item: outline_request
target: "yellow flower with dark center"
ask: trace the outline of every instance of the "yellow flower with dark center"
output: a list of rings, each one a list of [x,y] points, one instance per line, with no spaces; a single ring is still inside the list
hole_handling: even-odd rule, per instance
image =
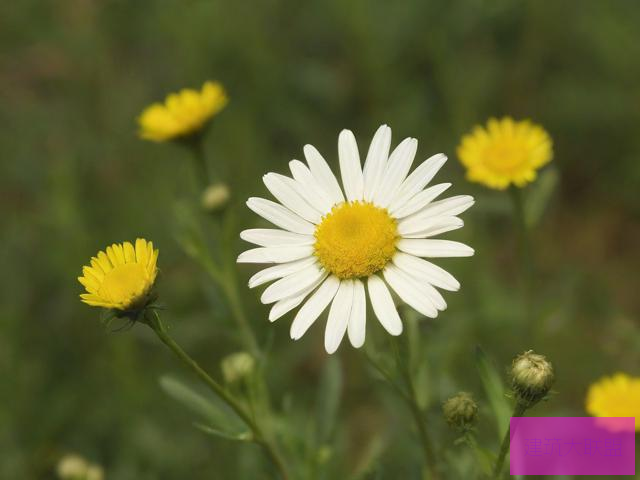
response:
[[[486,127],[476,126],[471,133],[464,136],[457,150],[458,157],[467,170],[467,179],[473,182],[481,183],[491,188],[502,190],[513,184],[518,187],[522,187],[536,179],[538,169],[551,161],[552,157],[552,140],[548,134],[542,127],[527,120],[521,121],[515,121],[508,116],[499,120],[493,118],[489,120]]]
[[[149,302],[149,296],[157,275],[157,264],[158,250],[154,250],[152,242],[138,238],[135,243],[135,247],[129,242],[111,245],[91,259],[90,266],[83,266],[83,276],[77,278],[88,292],[80,295],[83,302],[89,305],[124,311],[132,311],[143,308]]]
[[[192,89],[184,89],[177,93],[169,94],[164,103],[155,103],[145,109],[138,119],[140,130],[140,137],[151,141],[162,142],[190,136],[200,131],[208,122],[211,118],[224,108],[228,101],[224,88],[218,82],[206,82],[200,91]]]
[[[632,377],[624,373],[617,373],[610,377],[605,377],[590,386],[587,394],[586,403],[586,409],[589,414],[598,417],[635,417],[635,430],[640,432],[640,377]]]

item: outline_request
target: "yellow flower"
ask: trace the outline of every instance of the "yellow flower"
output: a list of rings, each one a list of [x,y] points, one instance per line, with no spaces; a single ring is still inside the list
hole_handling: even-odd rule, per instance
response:
[[[467,179],[474,182],[478,182],[495,189],[505,189],[511,184],[521,187],[536,179],[536,171],[552,160],[552,141],[547,132],[540,126],[534,124],[527,120],[517,122],[508,116],[499,120],[493,118],[488,121],[486,128],[479,126],[474,127],[472,132],[464,136],[457,150],[458,157],[467,170]]]
[[[635,427],[636,431],[640,431],[640,377],[632,377],[624,373],[617,373],[610,377],[605,377],[590,386],[587,394],[586,403],[586,409],[589,414],[599,417],[635,417]]]
[[[155,103],[146,108],[138,119],[140,130],[140,137],[151,141],[162,142],[192,135],[200,131],[212,117],[225,107],[228,100],[224,89],[220,83],[208,81],[204,84],[201,91],[190,89],[184,89],[177,93],[169,94],[164,103]]]
[[[142,308],[148,303],[151,290],[154,284],[157,274],[157,265],[158,250],[154,250],[152,242],[138,238],[135,243],[135,248],[129,241],[122,244],[114,244],[106,248],[106,253],[102,251],[98,252],[97,256],[91,258],[90,266],[83,266],[83,276],[77,278],[84,287],[88,292],[80,295],[83,302],[89,305],[103,307],[123,311],[130,311]]]

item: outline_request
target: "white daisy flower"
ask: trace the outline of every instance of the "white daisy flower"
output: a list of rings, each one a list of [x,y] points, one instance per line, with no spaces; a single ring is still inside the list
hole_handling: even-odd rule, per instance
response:
[[[279,228],[244,230],[240,237],[260,247],[242,252],[237,262],[276,264],[255,274],[249,281],[250,289],[275,280],[261,295],[262,304],[273,304],[268,318],[273,321],[302,304],[291,325],[290,334],[295,341],[300,338],[331,303],[325,331],[325,350],[330,353],[336,352],[346,332],[352,345],[358,349],[365,341],[366,319],[366,290],[376,317],[389,334],[396,336],[402,332],[403,326],[390,291],[394,291],[401,300],[425,316],[435,318],[447,305],[437,288],[456,292],[461,285],[452,275],[424,258],[472,256],[475,250],[459,242],[430,238],[439,234],[460,228],[464,222],[457,216],[474,204],[472,196],[463,195],[435,201],[451,184],[443,183],[425,188],[448,158],[441,153],[430,157],[409,174],[417,148],[417,139],[407,137],[390,153],[391,129],[384,124],[375,133],[362,168],[357,144],[352,131],[344,130],[339,135],[338,148],[342,188],[321,154],[311,144],[303,147],[307,165],[295,159],[289,163],[292,177],[270,172],[263,177],[264,183],[279,203],[253,196],[246,202],[249,208]]]

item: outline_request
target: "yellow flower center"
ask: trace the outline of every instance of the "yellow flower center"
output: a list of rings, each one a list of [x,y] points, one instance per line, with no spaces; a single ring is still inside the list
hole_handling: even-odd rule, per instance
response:
[[[118,265],[106,273],[103,281],[99,288],[98,295],[103,298],[109,300],[115,304],[119,304],[127,308],[133,307],[147,295],[150,284],[148,274],[144,266],[138,263],[128,263]]]
[[[380,270],[390,261],[396,250],[395,246],[398,236],[396,220],[389,215],[386,209],[377,207],[368,202],[355,201],[350,203],[344,203],[337,205],[325,216],[315,230],[316,241],[314,245],[315,254],[324,268],[341,279],[364,277],[368,276]]]
[[[484,155],[488,165],[495,171],[505,173],[511,173],[526,164],[527,160],[527,153],[526,146],[518,139],[503,139],[499,142],[495,142],[487,146]]]

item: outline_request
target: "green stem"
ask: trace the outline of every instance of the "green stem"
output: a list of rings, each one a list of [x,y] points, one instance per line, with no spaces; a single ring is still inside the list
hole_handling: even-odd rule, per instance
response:
[[[530,341],[531,333],[531,316],[533,304],[531,300],[532,299],[533,279],[534,275],[533,268],[533,262],[530,233],[525,217],[523,192],[521,188],[511,187],[510,192],[514,210],[514,220],[516,224],[518,243],[518,253],[521,272],[520,274],[524,311],[523,315],[524,337]]]
[[[208,252],[199,259],[206,271],[220,288],[225,296],[232,314],[238,325],[246,348],[256,359],[261,359],[261,352],[254,334],[251,328],[242,303],[240,299],[237,282],[232,265],[221,268]]]
[[[408,405],[414,420],[418,433],[422,447],[427,470],[431,479],[436,480],[440,478],[438,471],[434,448],[428,434],[426,427],[426,419],[419,404],[413,380],[408,363],[404,361],[399,351],[398,342],[394,337],[393,342],[397,366],[403,378],[406,385],[407,391],[402,397]]]
[[[493,474],[494,479],[497,480],[500,478],[500,475],[506,456],[510,449],[510,428],[508,428],[503,439],[497,460],[495,466]],[[514,410],[512,417],[520,417],[524,414],[527,409],[527,406],[517,401]]]
[[[239,327],[246,347],[256,358],[261,359],[261,352],[259,348],[254,334],[251,328],[243,305],[239,295],[237,278],[232,267],[227,267],[223,276],[225,280],[219,283],[219,284],[226,296],[232,313]]]
[[[194,172],[196,176],[196,180],[203,190],[211,184],[211,176],[204,149],[203,137],[199,134],[188,140],[188,145],[191,151],[195,166]]]
[[[286,468],[284,463],[273,444],[266,438],[260,427],[240,403],[222,386],[207,374],[173,339],[168,333],[166,327],[159,318],[157,312],[153,312],[153,315],[147,318],[147,322],[158,337],[174,354],[185,366],[189,369],[215,394],[235,412],[244,422],[252,432],[254,442],[262,447],[263,450],[278,471],[282,480],[287,480],[288,476]]]

